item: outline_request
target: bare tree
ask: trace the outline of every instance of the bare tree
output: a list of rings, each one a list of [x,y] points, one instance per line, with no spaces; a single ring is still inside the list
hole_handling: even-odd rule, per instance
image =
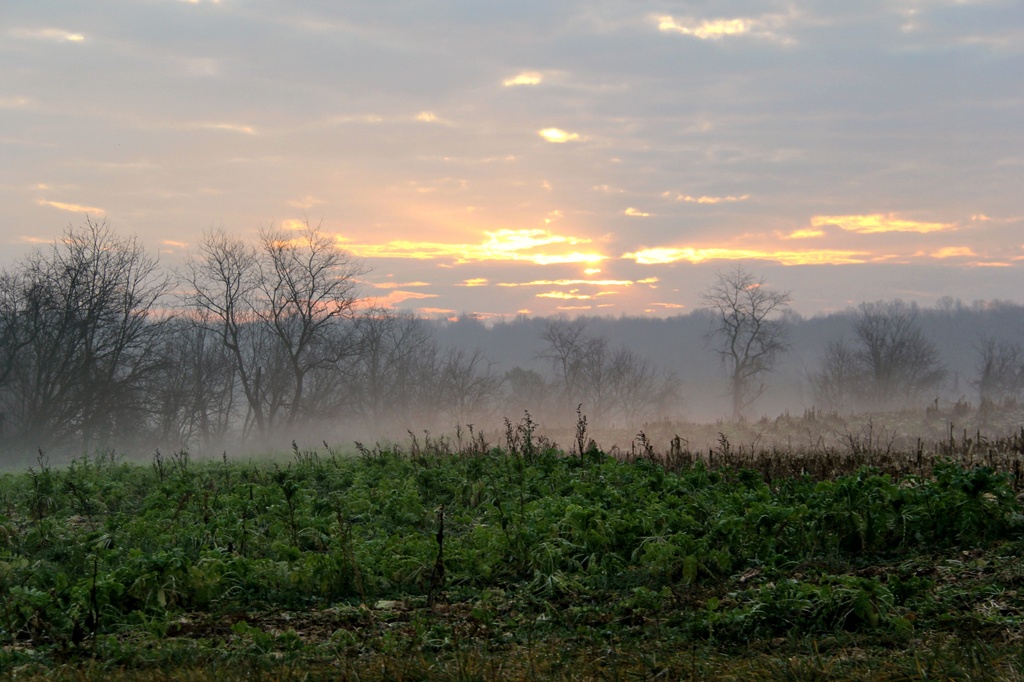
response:
[[[1019,342],[1001,341],[992,336],[986,336],[979,339],[974,348],[977,354],[976,379],[974,384],[978,388],[980,405],[1017,400],[1024,392],[1024,350]]]
[[[424,375],[432,375],[438,353],[435,341],[427,324],[408,313],[399,313],[383,308],[373,308],[363,312],[353,321],[357,352],[346,368],[352,389],[352,410],[362,418],[367,425],[377,427],[396,423],[398,427],[407,427],[418,405]]]
[[[5,271],[0,274],[0,391],[5,386],[13,371],[20,351],[28,342],[22,322],[24,312],[24,302],[22,298],[25,288],[20,271],[9,272]]]
[[[861,390],[860,385],[863,379],[854,350],[844,338],[829,342],[818,370],[810,374],[809,381],[815,405],[831,411],[845,412]]]
[[[307,224],[306,229],[295,235],[276,230],[261,231],[262,257],[259,262],[257,285],[261,305],[255,307],[255,314],[268,329],[284,351],[290,373],[290,389],[287,398],[287,424],[291,427],[306,409],[304,398],[307,374],[317,368],[330,367],[351,350],[337,332],[336,321],[350,316],[354,304],[357,299],[355,278],[365,273],[365,268],[350,254],[338,248],[333,240],[319,230]]]
[[[917,325],[917,307],[898,299],[886,302],[862,303],[854,326],[856,342],[855,355],[862,377],[860,392],[867,405],[885,408],[916,400],[925,392],[934,388],[940,383],[945,374],[934,345],[926,339]]]
[[[550,389],[543,375],[534,370],[522,368],[517,366],[506,371],[504,375],[504,383],[507,389],[504,407],[506,415],[516,415],[528,411],[534,414],[544,414],[550,397]]]
[[[917,308],[900,300],[862,304],[853,323],[853,339],[830,342],[818,371],[811,375],[810,381],[816,404],[836,410],[854,407],[870,409],[886,409],[903,404],[910,404],[940,383],[945,374],[934,345],[926,339],[916,324]]]
[[[235,365],[231,354],[217,335],[204,326],[183,319],[175,320],[161,344],[162,371],[155,376],[149,391],[154,401],[155,436],[160,444],[180,448],[208,448],[219,445],[229,434],[235,416],[236,386]]]
[[[712,344],[728,371],[733,419],[739,419],[750,406],[767,389],[762,379],[773,367],[778,355],[787,349],[786,328],[779,316],[790,308],[790,293],[768,289],[764,281],[738,265],[729,271],[719,272],[716,282],[702,294],[703,302],[714,314],[714,325],[707,335],[708,344]]]
[[[564,316],[548,320],[545,324],[540,338],[547,344],[539,357],[550,362],[556,374],[556,381],[567,400],[571,402],[579,399],[585,373],[583,365],[585,357],[597,350],[594,340],[586,334],[586,323],[583,319],[570,320]]]
[[[216,231],[206,235],[200,245],[200,253],[183,267],[182,276],[188,286],[183,302],[194,311],[194,320],[217,334],[234,359],[238,380],[248,407],[247,423],[261,434],[267,434],[282,422],[291,427],[314,411],[305,399],[309,373],[334,366],[350,350],[336,323],[350,315],[357,298],[355,278],[364,272],[363,266],[318,229],[307,225],[305,230],[293,234],[271,229],[261,231],[258,247]]]
[[[502,377],[495,373],[493,366],[479,349],[471,352],[460,348],[451,348],[443,356],[440,363],[436,396],[443,414],[457,425],[468,424],[478,419],[485,419],[493,416],[503,381]]]
[[[562,390],[562,409],[572,409],[579,405],[597,423],[619,421],[630,426],[669,405],[675,397],[677,383],[674,376],[664,376],[656,364],[626,348],[612,349],[606,338],[587,334],[585,321],[556,318],[547,322],[541,336],[546,346],[540,357],[549,360],[556,374],[555,384]]]
[[[136,436],[146,429],[151,408],[144,390],[151,375],[159,369],[159,354],[155,352],[163,331],[164,319],[155,313],[157,303],[169,288],[169,282],[135,238],[119,238],[106,223],[87,220],[82,227],[68,227],[62,239],[46,251],[38,250],[19,263],[17,275],[6,276],[2,304],[5,330],[0,330],[12,343],[3,373],[8,381],[2,395],[5,414],[16,422],[14,430],[24,439],[40,445],[61,441],[87,448],[96,443]]]
[[[679,382],[673,374],[665,375],[651,360],[639,356],[628,348],[621,348],[612,355],[607,372],[611,395],[611,401],[620,415],[624,424],[629,427],[636,427],[644,421],[658,416],[659,409],[663,411],[678,403],[679,396],[678,391]]]

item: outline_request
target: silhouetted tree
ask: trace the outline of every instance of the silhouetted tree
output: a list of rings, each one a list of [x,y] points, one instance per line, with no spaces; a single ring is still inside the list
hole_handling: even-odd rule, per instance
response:
[[[438,367],[437,388],[435,396],[440,405],[442,414],[455,425],[468,424],[477,419],[485,419],[492,416],[497,407],[497,401],[500,396],[503,378],[495,373],[493,366],[479,349],[471,352],[459,348],[449,348],[442,357]]]
[[[177,319],[170,325],[159,348],[162,368],[153,378],[152,386],[149,391],[154,404],[155,437],[159,444],[174,448],[207,448],[219,445],[228,436],[236,418],[236,371],[232,356],[217,334],[191,320]]]
[[[295,234],[271,229],[261,231],[256,247],[217,230],[204,236],[199,254],[185,265],[181,275],[189,287],[184,296],[185,305],[193,310],[196,322],[218,335],[233,357],[239,383],[249,409],[251,424],[259,434],[267,434],[280,422],[290,427],[313,411],[306,401],[307,375],[319,369],[329,368],[351,350],[336,323],[349,316],[357,299],[355,278],[364,271],[362,265],[317,228],[309,226]]]
[[[353,322],[356,353],[346,368],[352,391],[351,409],[368,425],[376,427],[393,424],[400,428],[409,428],[414,412],[420,404],[420,392],[426,376],[432,374],[438,355],[435,341],[428,324],[409,313],[393,311],[385,308],[371,308],[359,315]]]
[[[561,393],[562,409],[574,409],[578,404],[595,423],[618,421],[631,426],[669,404],[675,395],[676,380],[673,375],[664,375],[654,363],[623,347],[613,351],[606,338],[587,334],[585,320],[579,319],[571,321],[563,317],[547,320],[540,338],[547,343],[540,357],[549,361],[556,374],[555,383]]]
[[[789,308],[790,293],[768,289],[763,279],[759,279],[740,265],[730,270],[719,272],[716,282],[701,295],[704,303],[714,314],[713,326],[707,337],[728,371],[733,419],[740,419],[745,411],[767,389],[761,378],[773,368],[778,355],[787,349],[786,328],[779,316]]]
[[[9,432],[34,445],[62,442],[86,448],[145,433],[152,407],[145,390],[159,367],[160,357],[156,350],[163,332],[164,319],[155,313],[155,306],[171,285],[135,238],[117,237],[107,223],[88,220],[82,227],[69,227],[62,238],[48,249],[36,251],[17,264],[17,273],[4,276],[1,309],[5,347],[0,374],[7,381],[0,394]]]
[[[504,410],[506,415],[512,415],[521,414],[526,411],[536,414],[543,414],[549,398],[550,389],[543,375],[534,370],[521,368],[517,366],[505,372],[504,383],[507,388],[507,393]]]
[[[1024,350],[1019,342],[1001,341],[992,336],[984,336],[974,345],[977,354],[976,377],[974,384],[978,390],[980,404],[1017,400],[1024,391]]]
[[[916,323],[917,307],[898,299],[886,302],[862,303],[854,327],[856,343],[855,356],[863,378],[860,393],[869,405],[885,408],[916,400],[926,391],[934,389],[941,381],[945,374],[934,345],[926,339]]]
[[[853,321],[853,337],[849,342],[842,340],[829,344],[819,369],[810,379],[818,404],[835,409],[845,406],[855,406],[863,409],[882,410],[913,403],[926,392],[937,387],[945,374],[934,345],[926,339],[917,324],[917,307],[898,300],[861,304]]]
[[[819,370],[810,374],[809,379],[814,402],[818,407],[837,412],[845,412],[860,391],[863,379],[855,352],[844,337],[828,343]]]

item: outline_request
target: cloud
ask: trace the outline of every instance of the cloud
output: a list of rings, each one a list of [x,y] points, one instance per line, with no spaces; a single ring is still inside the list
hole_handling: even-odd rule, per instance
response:
[[[785,235],[778,235],[783,239],[804,239],[821,237],[825,235],[825,231],[818,228],[802,228]]]
[[[199,129],[216,130],[220,130],[248,135],[256,135],[257,131],[254,127],[242,124],[224,123],[197,123],[190,126]]]
[[[764,14],[757,17],[747,17],[743,16],[731,18],[697,19],[690,17],[675,17],[671,15],[660,15],[652,18],[657,23],[660,32],[675,33],[703,40],[710,40],[714,41],[742,37],[749,37],[776,42],[785,45],[793,44],[794,40],[784,31],[795,15],[795,10],[791,9],[788,14]]]
[[[534,295],[538,298],[543,298],[565,300],[589,300],[593,298],[593,295],[584,294],[580,294],[578,289],[573,289],[568,292],[550,291],[552,292],[541,293]]]
[[[498,283],[497,286],[502,287],[521,287],[544,286],[564,286],[583,285],[583,284],[595,286],[630,286],[635,283],[630,280],[597,280],[575,279],[560,279],[556,280],[535,280],[521,283],[507,282]]]
[[[369,258],[403,258],[420,260],[451,259],[458,263],[489,261],[521,261],[544,265],[555,264],[584,263],[593,264],[605,260],[608,256],[592,251],[582,251],[571,248],[591,243],[589,239],[556,235],[544,230],[526,229],[522,230],[500,230],[493,232],[485,232],[487,239],[480,244],[468,244],[395,240],[382,244],[346,244],[346,248],[359,256]]]
[[[42,40],[48,40],[60,42],[82,42],[86,39],[83,34],[55,28],[29,29],[18,28],[8,31],[9,36],[19,39]]]
[[[581,136],[577,133],[571,133],[558,128],[546,128],[538,131],[538,134],[550,143],[565,143],[571,141],[579,141]]]
[[[836,250],[780,251],[763,251],[747,249],[674,247],[657,247],[624,254],[623,258],[631,259],[642,265],[667,264],[684,261],[696,264],[712,260],[768,260],[787,265],[847,264],[870,262],[873,258],[868,252]]]
[[[13,109],[27,106],[30,102],[29,98],[21,97],[0,97],[0,109]]]
[[[324,204],[324,200],[319,199],[311,195],[306,195],[303,199],[295,200],[288,200],[288,205],[295,208],[308,209],[318,205]]]
[[[65,211],[80,213],[99,214],[101,215],[106,213],[105,209],[84,205],[44,200],[41,198],[38,202],[39,205],[48,206]]]
[[[411,282],[381,282],[383,283],[366,282],[377,289],[397,289],[407,287],[421,287],[430,286],[430,283],[419,281],[415,281]]]
[[[435,122],[439,120],[437,116],[433,112],[427,111],[423,111],[416,115],[416,120],[422,122]]]
[[[467,279],[457,286],[471,287],[475,287],[488,286],[489,280],[485,278],[473,278],[471,279]]]
[[[503,87],[528,86],[539,85],[543,80],[543,74],[533,71],[526,71],[504,80]]]
[[[186,248],[190,245],[186,242],[171,240],[162,240],[161,243],[163,245],[178,248]]]
[[[677,19],[671,16],[659,16],[658,21],[659,30],[665,32],[676,32],[686,35],[690,35],[702,39],[718,39],[728,36],[735,36],[750,33],[755,24],[754,20],[746,18],[703,20],[698,22],[691,19]]]
[[[969,247],[946,247],[936,250],[930,254],[932,258],[942,259],[960,257],[975,257],[978,255]]]
[[[740,202],[747,201],[751,195],[747,194],[737,196],[708,196],[704,195],[697,197],[689,195],[677,194],[673,197],[673,192],[665,192],[661,195],[667,198],[673,198],[674,201],[680,202],[702,204],[712,204]]]
[[[921,234],[954,230],[956,225],[949,223],[923,222],[899,218],[896,214],[843,215],[828,216],[824,215],[812,216],[811,226],[817,228],[828,226],[835,226],[845,231],[863,234],[873,234],[893,232],[909,232]]]
[[[419,300],[424,299],[437,298],[438,294],[432,294],[417,292],[398,290],[390,292],[387,296],[380,298],[373,299],[371,303],[375,305],[393,306],[408,300]]]
[[[624,212],[625,215],[633,217],[648,217],[652,215],[648,212],[644,212],[639,209],[632,207],[628,207]]]
[[[286,219],[281,222],[281,229],[287,231],[299,231],[306,230],[310,225],[308,221],[304,219]]]

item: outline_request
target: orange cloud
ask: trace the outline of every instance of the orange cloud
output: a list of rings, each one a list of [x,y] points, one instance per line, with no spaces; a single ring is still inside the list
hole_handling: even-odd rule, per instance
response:
[[[372,286],[378,289],[397,289],[405,287],[421,287],[430,286],[429,283],[417,281],[413,282],[387,282],[377,283],[367,282]]]
[[[640,264],[667,264],[684,261],[696,264],[711,260],[771,260],[787,265],[864,263],[873,260],[867,252],[832,250],[785,251],[762,251],[745,249],[674,247],[657,247],[624,254],[622,258],[629,258]]]
[[[550,143],[565,143],[571,141],[576,141],[580,139],[579,133],[571,133],[558,128],[546,128],[539,131],[538,134]]]
[[[673,192],[665,192],[661,195],[667,198],[671,198],[675,201],[679,202],[703,204],[709,204],[730,203],[747,201],[751,195],[747,194],[737,196],[728,195],[726,196],[710,196],[704,195],[697,197],[681,194],[677,194],[673,197]]]
[[[65,211],[81,213],[102,214],[107,213],[104,209],[96,207],[61,202],[51,201],[40,199],[38,202],[39,205],[48,206]]]
[[[817,228],[802,228],[794,231],[787,235],[778,235],[784,239],[804,239],[821,237],[825,235],[825,231]]]
[[[436,294],[429,294],[418,292],[397,290],[390,292],[387,296],[376,299],[372,302],[377,305],[384,305],[389,306],[398,304],[407,300],[413,300],[435,298],[439,296]]]
[[[957,257],[976,257],[977,254],[969,247],[944,247],[930,254],[934,258],[941,259]]]
[[[546,298],[566,300],[589,300],[593,298],[593,295],[584,294],[580,294],[578,289],[574,289],[567,292],[552,291],[550,292],[536,294],[536,298]]]
[[[573,279],[561,279],[559,280],[536,280],[528,282],[518,283],[498,283],[497,286],[502,287],[552,286],[571,286],[584,284],[598,286],[629,286],[635,283],[629,280],[595,280]]]
[[[527,71],[529,72],[522,72],[512,77],[508,78],[503,81],[503,86],[506,87],[539,85],[543,80],[543,75],[538,72]]]
[[[556,235],[544,230],[528,229],[524,230],[500,230],[493,232],[485,232],[487,240],[479,244],[461,244],[396,240],[384,244],[344,245],[348,250],[359,256],[370,258],[405,258],[423,260],[452,259],[457,263],[488,261],[521,261],[544,265],[580,263],[593,264],[599,263],[608,257],[596,252],[572,250],[572,247],[589,244],[591,240],[587,239]]]
[[[872,234],[892,232],[910,232],[922,234],[936,232],[954,230],[956,225],[949,223],[924,222],[902,219],[893,213],[883,214],[823,216],[813,216],[811,220],[812,227],[817,228],[832,225],[836,226],[845,231],[863,234]]]
[[[472,287],[476,287],[487,286],[489,280],[485,278],[474,278],[470,279],[467,279],[457,286]]]
[[[628,207],[624,212],[625,215],[633,217],[649,217],[651,214],[647,212],[644,212],[639,209],[632,207]]]

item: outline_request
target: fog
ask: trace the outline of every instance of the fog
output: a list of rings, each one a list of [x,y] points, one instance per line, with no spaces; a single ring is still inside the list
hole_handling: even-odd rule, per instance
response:
[[[65,241],[4,271],[0,288],[0,450],[8,467],[31,463],[39,454],[60,459],[111,449],[139,458],[185,449],[196,456],[243,455],[298,447],[353,452],[357,444],[393,443],[406,448],[441,439],[452,449],[472,438],[499,446],[520,429],[569,449],[593,439],[604,449],[635,447],[640,433],[661,449],[676,435],[695,448],[708,448],[728,433],[752,445],[784,439],[793,446],[792,419],[802,419],[798,446],[848,437],[869,415],[912,413],[937,435],[954,426],[1000,430],[1018,427],[1016,406],[1024,400],[1024,307],[1012,303],[945,300],[928,309],[898,300],[865,302],[844,311],[804,319],[790,310],[788,297],[740,266],[724,271],[709,285],[706,308],[674,317],[526,317],[488,324],[470,315],[430,319],[362,304],[352,279],[361,267],[314,232],[297,241],[270,234],[254,245],[215,233],[187,268],[166,272],[135,243],[98,224],[69,231]]]

